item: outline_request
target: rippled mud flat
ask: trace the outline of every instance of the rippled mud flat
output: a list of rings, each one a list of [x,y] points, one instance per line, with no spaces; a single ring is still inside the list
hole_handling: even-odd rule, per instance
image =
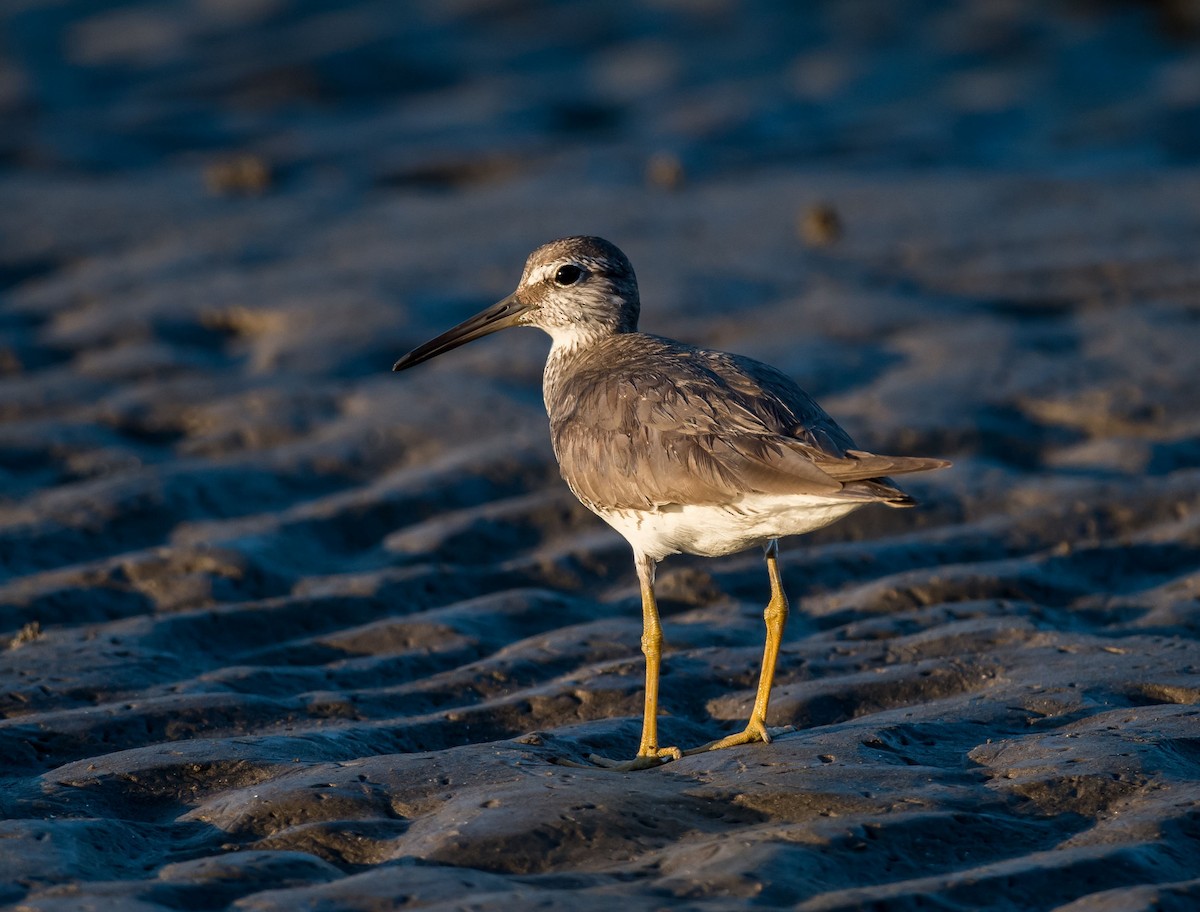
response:
[[[626,775],[562,764],[635,751],[641,704],[640,609],[626,544],[578,506],[556,476],[537,399],[541,343],[531,332],[478,344],[408,377],[391,377],[388,358],[443,319],[379,297],[344,311],[331,306],[332,288],[295,289],[305,249],[262,266],[260,304],[245,303],[217,269],[172,263],[168,289],[130,291],[148,255],[143,248],[10,290],[8,339],[30,364],[4,380],[3,454],[12,492],[3,508],[5,658],[3,708],[5,900],[48,909],[119,901],[124,908],[364,908],[477,904],[656,908],[683,899],[697,908],[804,903],[806,908],[915,907],[933,895],[946,907],[1054,908],[1116,889],[1123,904],[1186,908],[1197,892],[1197,515],[1194,391],[1197,275],[1187,252],[1200,235],[1200,211],[1172,207],[1190,179],[1138,185],[1147,205],[1174,212],[1180,231],[1123,261],[1122,186],[1075,184],[1072,196],[1093,215],[1085,242],[1121,274],[1043,254],[1042,213],[1030,203],[999,226],[1008,249],[989,251],[982,231],[938,234],[972,209],[1035,193],[1023,181],[966,182],[961,213],[927,202],[934,223],[913,224],[897,204],[928,188],[882,184],[842,188],[843,214],[883,206],[879,239],[847,240],[836,255],[796,255],[792,238],[768,225],[725,254],[731,262],[790,264],[749,320],[696,309],[682,291],[697,273],[723,275],[706,240],[688,246],[664,228],[625,226],[646,279],[646,326],[758,354],[790,369],[865,442],[890,450],[946,454],[956,469],[909,485],[925,502],[918,512],[867,511],[785,548],[785,578],[794,602],[770,721],[789,730],[775,740]],[[753,698],[767,580],[758,554],[717,561],[674,558],[660,572],[666,636],[663,739],[688,746],[740,726]],[[779,177],[697,194],[692,214],[735,213],[802,186]],[[309,245],[354,247],[359,224],[402,216],[387,202],[309,232]],[[232,215],[199,213],[191,238],[257,230],[251,213],[299,204],[271,199]],[[896,262],[884,237],[907,237],[907,261]],[[480,245],[498,275],[520,267]],[[501,217],[503,199],[479,206],[481,222]],[[174,290],[192,284],[190,311]]]
[[[560,112],[558,153],[499,126],[498,100],[446,74],[422,91],[450,93],[456,106],[404,109],[423,126],[408,146],[393,142],[398,123],[357,110],[293,122],[290,144],[257,138],[270,170],[208,171],[190,159],[105,171],[158,136],[158,91],[211,104],[197,129],[236,134],[241,65],[226,59],[225,81],[199,82],[186,35],[147,89],[105,92],[123,130],[57,149],[61,167],[0,170],[0,709],[0,902],[27,909],[750,909],[1190,909],[1200,902],[1200,422],[1195,381],[1200,375],[1200,172],[1184,166],[1094,177],[928,170],[838,169],[792,146],[803,166],[761,159],[761,133],[716,128],[756,90],[753,74],[697,112],[687,79],[663,76],[663,105],[701,134],[680,186],[645,185],[640,163],[659,110]],[[818,534],[783,543],[784,579],[793,603],[771,710],[776,742],[696,756],[634,775],[588,768],[587,757],[635,752],[641,715],[640,601],[626,543],[576,503],[556,474],[539,397],[544,338],[514,330],[397,377],[394,357],[510,290],[528,250],[555,234],[603,233],[630,254],[643,288],[643,329],[755,356],[788,371],[869,449],[952,458],[953,470],[907,481],[918,511],[865,510]],[[754,697],[768,580],[759,554],[716,560],[670,558],[658,573],[665,637],[662,739],[686,747],[741,728]],[[139,30],[115,47],[94,22],[70,47],[90,61],[172,32]],[[602,76],[622,60],[653,80],[660,54],[620,43],[591,67]],[[379,12],[354,6],[333,32],[365,42]],[[78,111],[53,108],[27,136],[47,144]],[[454,38],[476,49],[480,19]]]

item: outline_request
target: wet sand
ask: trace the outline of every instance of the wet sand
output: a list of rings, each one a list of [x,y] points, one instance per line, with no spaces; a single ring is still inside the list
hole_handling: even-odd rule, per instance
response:
[[[806,909],[1190,910],[1200,903],[1200,264],[1200,58],[1187,26],[1129,5],[949,12],[914,2],[799,18],[768,3],[747,4],[736,50],[732,4],[632,6],[611,17],[584,3],[318,8],[280,2],[72,8],[33,0],[1,16],[11,38],[0,80],[0,344],[0,758],[0,901],[24,909]],[[599,233],[624,248],[640,275],[644,330],[759,357],[795,376],[867,449],[952,458],[953,470],[904,480],[919,510],[864,510],[819,533],[782,543],[792,609],[770,714],[776,742],[697,756],[634,775],[568,765],[637,750],[642,682],[638,588],[626,543],[575,502],[556,472],[539,395],[546,338],[513,330],[394,377],[396,356],[510,291],[532,246],[565,233]],[[754,696],[768,583],[759,554],[669,560],[658,571],[665,637],[662,738],[688,747],[741,728]],[[1061,60],[1112,65],[1113,81],[1072,82]]]

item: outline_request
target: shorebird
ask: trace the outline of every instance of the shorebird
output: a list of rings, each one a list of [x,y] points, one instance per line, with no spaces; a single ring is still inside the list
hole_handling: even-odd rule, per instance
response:
[[[866,452],[793,381],[774,368],[746,357],[697,347],[638,331],[640,300],[634,269],[619,248],[599,237],[560,238],[536,249],[528,258],[517,289],[501,301],[399,358],[392,370],[402,371],[488,334],[513,326],[534,326],[549,334],[552,341],[542,381],[554,452],[563,478],[578,499],[626,539],[632,548],[642,597],[645,680],[643,727],[637,756],[623,763],[592,756],[597,764],[625,770],[645,768],[683,756],[678,746],[659,746],[657,728],[659,675],[663,637],[654,592],[655,565],[666,556],[681,553],[715,557],[763,546],[771,592],[764,614],[767,632],[755,701],[745,730],[686,752],[693,753],[772,739],[765,722],[788,605],[778,566],[778,538],[817,530],[870,503],[903,508],[916,503],[886,476],[943,468],[950,464],[940,459],[882,456]]]

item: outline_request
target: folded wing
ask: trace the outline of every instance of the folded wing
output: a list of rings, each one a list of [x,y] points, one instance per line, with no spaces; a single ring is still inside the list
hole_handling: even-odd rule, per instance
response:
[[[813,495],[856,501],[877,501],[903,507],[913,502],[885,476],[945,467],[948,463],[934,459],[881,456],[858,450],[850,436],[789,378],[764,364],[736,356],[696,349],[650,335],[619,335],[587,352],[572,367],[569,380],[548,393],[552,438],[562,474],[577,496],[589,505],[610,509],[655,507],[678,503],[707,504],[728,503],[747,493]]]

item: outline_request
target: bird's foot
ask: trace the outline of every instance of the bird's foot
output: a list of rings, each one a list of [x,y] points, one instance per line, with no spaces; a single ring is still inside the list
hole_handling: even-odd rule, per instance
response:
[[[684,753],[690,755],[736,746],[758,742],[770,743],[773,738],[763,722],[755,718],[751,718],[746,727],[742,732],[719,739],[689,750]]]
[[[673,760],[681,759],[683,753],[678,747],[663,747],[640,751],[638,756],[628,761],[616,761],[593,754],[588,759],[597,766],[606,769],[623,772],[636,771],[656,767]]]

